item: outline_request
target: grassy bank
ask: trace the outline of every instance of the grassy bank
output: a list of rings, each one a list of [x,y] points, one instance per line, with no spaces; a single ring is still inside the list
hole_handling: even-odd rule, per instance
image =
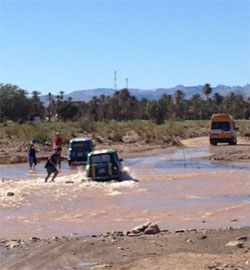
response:
[[[12,122],[8,122],[0,124],[0,140],[19,141],[25,141],[27,142],[34,138],[40,143],[51,142],[57,130],[64,139],[64,142],[68,142],[72,137],[89,137],[101,143],[112,142],[120,142],[131,143],[140,142],[153,143],[170,144],[179,139],[203,136],[208,135],[208,131],[209,121],[169,121],[162,125],[157,125],[153,122],[137,120],[139,121],[114,122],[116,121],[104,122],[94,122],[86,119],[83,119],[77,122],[47,122],[36,124],[20,124]],[[239,133],[242,136],[250,136],[250,121],[245,121],[236,121],[240,129]]]

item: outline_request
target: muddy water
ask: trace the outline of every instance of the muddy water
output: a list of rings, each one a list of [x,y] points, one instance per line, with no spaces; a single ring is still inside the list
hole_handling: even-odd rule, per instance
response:
[[[27,166],[7,167],[1,167],[0,172],[2,179],[0,186],[0,237],[12,238],[33,237],[31,236],[46,237],[69,235],[90,235],[115,230],[128,230],[141,223],[148,221],[158,222],[160,228],[172,230],[187,228],[222,228],[226,226],[241,226],[250,225],[250,168],[237,163],[212,163],[205,159],[210,155],[209,147],[199,148],[181,149],[153,156],[141,157],[125,160],[124,164],[129,176],[123,182],[101,182],[85,181],[84,176],[84,167],[78,167],[70,168],[64,163],[60,174],[56,179],[55,183],[44,183],[45,172],[43,166],[39,166],[36,173],[28,174]],[[5,196],[9,192],[14,192],[14,196]]]

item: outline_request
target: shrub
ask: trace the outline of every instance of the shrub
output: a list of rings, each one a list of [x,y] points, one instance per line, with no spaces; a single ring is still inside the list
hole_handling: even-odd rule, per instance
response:
[[[239,128],[239,133],[241,136],[250,137],[250,121],[248,120],[243,120],[241,121],[237,121],[237,125]]]
[[[179,138],[187,138],[207,135],[209,121],[166,121],[163,125],[158,125],[152,122],[143,120],[127,121],[119,122],[115,121],[103,122],[97,122],[91,121],[83,117],[79,122],[49,122],[37,124],[20,124],[12,122],[7,122],[0,126],[0,137],[3,139],[7,137],[11,140],[20,140],[28,142],[33,138],[40,143],[48,142],[52,143],[54,137],[56,132],[59,132],[66,144],[73,136],[81,137],[85,137],[87,136],[105,143],[110,141],[117,142],[123,141],[130,142],[134,142],[143,141],[150,144],[151,142],[165,144],[173,143]],[[246,121],[237,121],[237,124],[240,128],[239,135],[246,136],[250,136],[250,128],[249,121],[245,120]]]

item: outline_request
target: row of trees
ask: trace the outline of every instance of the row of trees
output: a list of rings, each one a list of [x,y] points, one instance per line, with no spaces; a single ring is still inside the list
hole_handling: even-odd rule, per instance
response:
[[[16,86],[0,84],[0,121],[9,120],[27,120],[29,115],[35,115],[39,116],[43,119],[47,118],[48,121],[55,120],[76,120],[82,117],[88,118],[95,121],[117,120],[118,121],[140,119],[151,120],[161,125],[166,120],[194,120],[209,119],[213,113],[229,113],[237,119],[250,119],[250,100],[245,100],[242,95],[237,95],[232,92],[225,97],[217,93],[212,94],[212,89],[208,83],[203,88],[204,99],[200,94],[195,94],[190,98],[186,100],[184,91],[178,90],[172,95],[165,94],[158,100],[148,100],[144,98],[140,100],[130,94],[127,88],[120,91],[116,91],[113,96],[108,96],[102,95],[98,97],[94,96],[89,102],[72,102],[72,99],[64,100],[64,93],[62,92],[57,96],[53,96],[50,92],[47,97],[49,105],[46,108],[40,100],[38,91],[33,91],[31,97],[28,97],[28,93]]]
[[[160,125],[166,120],[198,120],[209,119],[213,113],[228,113],[232,115],[237,119],[250,119],[250,99],[245,100],[242,95],[237,95],[232,92],[226,96],[223,96],[216,92],[211,98],[212,90],[211,88],[207,83],[203,89],[203,94],[207,97],[204,100],[200,94],[195,94],[189,99],[185,99],[185,93],[179,89],[172,95],[165,94],[158,100],[151,100],[143,99],[139,102],[135,97],[130,95],[129,91],[125,89],[118,91],[111,97],[103,96],[97,97],[93,97],[91,101],[84,107],[83,114],[87,114],[92,119],[101,121],[113,119],[117,121],[139,119],[152,120]]]
[[[46,109],[43,104],[40,100],[39,95],[40,93],[36,91],[32,91],[32,95],[29,99],[27,96],[28,92],[18,87],[18,86],[7,84],[6,85],[0,84],[0,121],[7,120],[11,120],[15,121],[22,120],[28,120],[29,115],[38,115],[42,118],[44,118],[46,114]]]

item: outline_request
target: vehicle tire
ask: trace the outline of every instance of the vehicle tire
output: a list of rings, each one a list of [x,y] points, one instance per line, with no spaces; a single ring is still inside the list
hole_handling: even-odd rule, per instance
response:
[[[233,145],[236,145],[237,144],[237,140],[236,139],[233,141]]]
[[[123,174],[122,174],[116,179],[120,182],[123,181]]]
[[[228,143],[231,145],[236,145],[237,144],[237,140],[233,139]]]
[[[210,141],[210,144],[216,146],[217,144],[218,143],[214,141]]]

